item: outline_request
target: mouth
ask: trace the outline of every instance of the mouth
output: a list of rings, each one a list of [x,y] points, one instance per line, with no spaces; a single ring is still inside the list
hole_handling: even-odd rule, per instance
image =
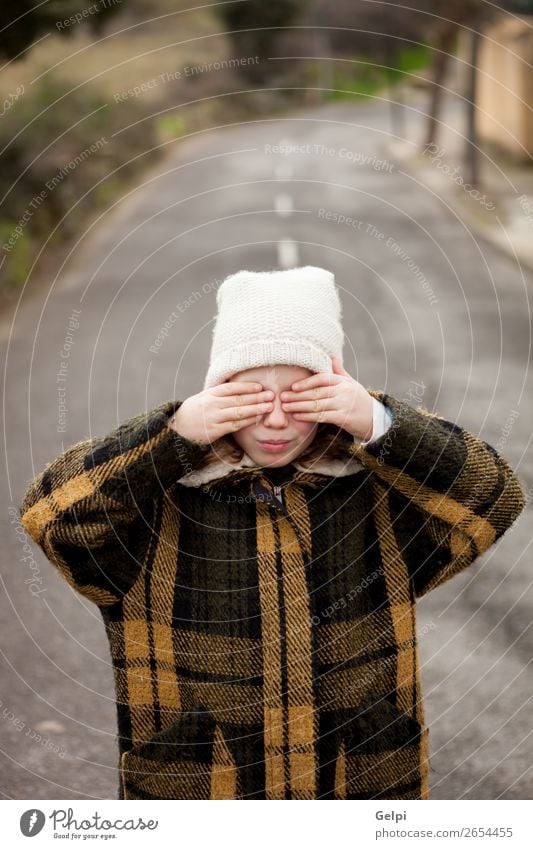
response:
[[[290,444],[292,440],[259,440],[258,442],[261,448],[264,452],[271,453],[280,453],[284,451]]]

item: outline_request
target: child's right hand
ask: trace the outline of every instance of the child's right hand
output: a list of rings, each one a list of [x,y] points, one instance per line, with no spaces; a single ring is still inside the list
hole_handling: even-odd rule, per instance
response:
[[[228,381],[204,390],[184,400],[174,415],[169,421],[169,425],[181,435],[194,441],[210,444],[225,435],[241,429],[257,421],[258,417],[271,410],[273,405],[273,392],[269,390],[262,390],[262,385],[251,381]]]

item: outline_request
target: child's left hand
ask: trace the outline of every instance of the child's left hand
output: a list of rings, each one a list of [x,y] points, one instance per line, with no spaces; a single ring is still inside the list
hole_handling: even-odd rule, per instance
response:
[[[331,423],[346,430],[358,439],[366,440],[371,438],[373,431],[373,398],[364,387],[344,370],[338,357],[332,357],[333,374],[321,372],[295,382],[291,387],[292,391],[285,391],[281,393],[282,406],[285,411],[294,415],[294,419]]]

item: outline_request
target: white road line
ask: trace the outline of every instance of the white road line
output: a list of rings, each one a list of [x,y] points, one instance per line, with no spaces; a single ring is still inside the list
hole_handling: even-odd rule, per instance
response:
[[[274,206],[277,214],[282,217],[287,217],[292,214],[294,205],[292,196],[287,193],[277,193],[274,198]]]
[[[299,252],[297,243],[289,238],[282,238],[277,242],[278,258],[278,263],[281,268],[287,268],[296,267],[299,262]],[[274,199],[274,206],[277,214],[283,217],[288,217],[293,213],[294,204],[292,196],[287,193],[278,193]],[[293,173],[293,168],[289,163],[284,162],[275,165],[275,175],[277,179],[289,179]],[[293,144],[291,138],[282,138],[279,143],[288,147]]]
[[[293,174],[293,167],[288,163],[284,162],[276,165],[274,171],[276,179],[283,180],[287,180],[291,178]]]
[[[285,238],[278,241],[278,259],[279,265],[283,268],[297,267],[299,260],[298,244],[289,238]]]

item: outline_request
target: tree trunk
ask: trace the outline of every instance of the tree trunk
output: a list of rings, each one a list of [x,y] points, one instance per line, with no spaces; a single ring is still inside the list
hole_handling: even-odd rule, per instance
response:
[[[476,104],[478,69],[477,70],[480,40],[481,36],[478,27],[474,23],[470,36],[470,54],[469,59],[470,63],[467,94],[467,134],[465,154],[465,169],[467,181],[475,188],[479,187],[479,155],[476,128]]]
[[[432,79],[430,93],[430,103],[426,133],[425,147],[436,142],[437,130],[441,110],[443,87],[449,62],[449,57],[454,47],[457,33],[460,25],[452,21],[440,30],[434,46],[435,52],[432,71]]]
[[[385,63],[388,67],[386,72],[388,79],[388,94],[390,113],[391,135],[405,141],[406,136],[405,115],[405,106],[403,94],[403,78],[395,85],[393,81],[393,63],[395,60],[395,56],[392,46],[391,39],[387,38],[385,42]]]

